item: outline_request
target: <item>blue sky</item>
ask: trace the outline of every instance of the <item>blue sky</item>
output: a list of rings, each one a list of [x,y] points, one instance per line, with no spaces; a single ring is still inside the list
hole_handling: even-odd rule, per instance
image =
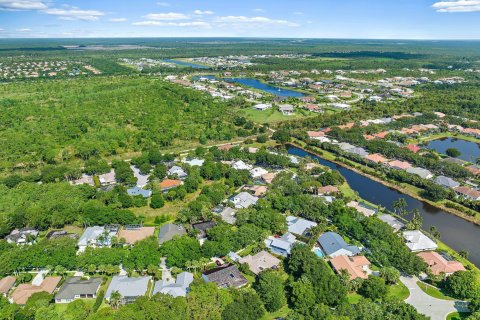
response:
[[[425,0],[270,0],[257,1],[199,0],[195,1],[185,0],[167,1],[141,0],[0,0],[0,38],[57,37],[213,37],[274,37],[349,38],[410,39],[480,39],[480,0],[451,0],[447,1]]]

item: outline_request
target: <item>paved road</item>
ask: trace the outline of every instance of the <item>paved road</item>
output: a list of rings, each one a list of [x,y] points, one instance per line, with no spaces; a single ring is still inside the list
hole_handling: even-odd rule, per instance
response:
[[[416,277],[406,277],[402,276],[400,279],[403,284],[410,290],[410,296],[404,301],[413,306],[421,313],[429,317],[433,320],[445,320],[447,315],[453,312],[463,312],[468,311],[468,307],[465,302],[454,300],[443,300],[432,297],[423,292],[417,284],[418,278]]]

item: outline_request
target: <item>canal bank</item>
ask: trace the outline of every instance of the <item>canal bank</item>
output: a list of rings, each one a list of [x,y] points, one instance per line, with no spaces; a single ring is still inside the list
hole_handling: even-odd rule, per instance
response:
[[[406,210],[410,211],[418,209],[423,219],[423,229],[428,231],[431,226],[435,226],[437,230],[441,233],[441,240],[446,244],[458,252],[462,250],[468,251],[470,255],[469,260],[477,266],[480,266],[480,231],[480,226],[456,216],[448,212],[407,194],[401,192],[392,187],[386,186],[382,183],[373,179],[365,174],[346,167],[342,164],[326,160],[311,152],[304,150],[300,147],[292,145],[287,148],[290,154],[302,157],[308,156],[319,161],[319,163],[338,171],[344,176],[351,188],[357,192],[361,198],[375,204],[386,208],[391,211],[394,211],[393,202],[399,198],[405,198],[407,205]]]

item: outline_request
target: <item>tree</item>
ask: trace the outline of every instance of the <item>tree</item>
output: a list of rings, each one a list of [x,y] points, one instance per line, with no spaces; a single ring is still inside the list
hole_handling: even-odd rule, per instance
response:
[[[441,235],[440,233],[435,226],[430,226],[429,230],[431,235],[436,239],[440,239]]]
[[[394,284],[398,283],[400,277],[400,273],[396,268],[392,267],[385,267],[381,269],[380,270],[380,277],[384,279],[386,284]]]
[[[383,278],[378,277],[374,276],[369,276],[362,284],[359,290],[359,294],[367,298],[374,300],[381,300],[385,298],[387,293],[388,289]]]
[[[406,198],[398,198],[400,199],[395,200],[392,205],[394,209],[394,212],[399,215],[404,215],[405,213],[405,208],[407,207],[407,203],[405,199]]]
[[[267,142],[268,138],[269,137],[265,134],[261,134],[257,136],[256,141],[259,143],[263,143]]]
[[[449,148],[447,149],[446,150],[446,154],[451,157],[458,157],[462,154],[461,153],[458,149],[454,148]]]
[[[276,272],[272,270],[268,270],[260,273],[257,281],[254,287],[264,304],[267,311],[272,312],[279,310],[282,306],[286,304],[285,289],[282,277]]]
[[[154,209],[162,208],[165,204],[165,201],[162,194],[160,193],[154,193],[151,198],[150,207]]]
[[[233,299],[230,292],[226,290],[219,289],[215,283],[193,283],[190,287],[190,291],[187,297],[188,310],[189,314],[189,319],[200,320],[220,320],[222,316],[222,313],[226,306],[232,303]]]
[[[293,309],[303,315],[308,315],[311,307],[315,306],[316,299],[311,282],[306,278],[302,278],[298,281],[291,284],[291,290],[290,299]]]
[[[445,288],[450,292],[456,297],[460,299],[470,299],[479,296],[479,290],[476,283],[476,278],[474,272],[470,271],[459,271],[448,277],[445,284]]]
[[[257,320],[261,318],[265,314],[265,310],[259,297],[255,291],[251,290],[246,290],[244,291],[239,291],[235,297],[233,302],[226,307],[222,313],[222,320]]]
[[[64,319],[67,320],[82,320],[86,319],[91,312],[92,311],[90,305],[87,305],[83,300],[79,299],[68,304],[67,308],[64,315]]]
[[[122,299],[122,295],[117,291],[113,291],[110,296],[110,300],[109,302],[113,309],[118,309],[121,304]]]

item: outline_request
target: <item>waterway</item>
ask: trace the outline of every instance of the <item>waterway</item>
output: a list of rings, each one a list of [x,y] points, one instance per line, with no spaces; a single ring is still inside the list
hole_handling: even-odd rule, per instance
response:
[[[480,145],[474,142],[448,137],[449,138],[444,138],[430,141],[427,145],[427,148],[434,150],[442,154],[446,154],[446,150],[450,148],[454,148],[458,149],[461,153],[457,158],[470,162],[475,163],[476,159],[480,157]]]
[[[174,63],[180,66],[189,67],[196,69],[207,69],[210,67],[203,65],[197,64],[185,61],[176,60],[170,59],[164,59],[163,61],[171,63]]]
[[[477,267],[480,267],[480,227],[463,219],[431,205],[395,190],[369,178],[337,164],[314,155],[301,149],[292,146],[288,148],[288,153],[296,156],[303,157],[308,156],[319,161],[319,163],[332,169],[337,170],[344,176],[351,188],[357,192],[360,197],[374,204],[379,205],[393,211],[393,202],[399,198],[404,198],[407,203],[407,211],[418,209],[423,219],[423,229],[428,231],[431,226],[435,226],[441,235],[441,240],[456,251],[465,250],[469,252],[469,260],[474,263]]]

